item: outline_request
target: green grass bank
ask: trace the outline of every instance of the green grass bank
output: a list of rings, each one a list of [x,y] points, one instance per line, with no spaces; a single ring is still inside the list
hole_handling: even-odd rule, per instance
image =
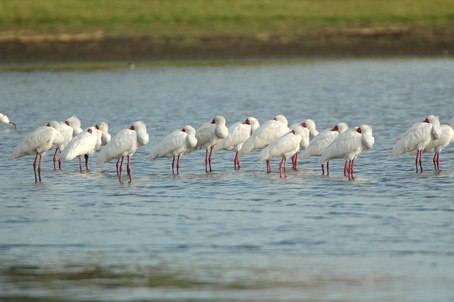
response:
[[[135,0],[122,1],[118,0],[0,0],[0,62],[31,61],[74,61],[176,59],[213,59],[237,57],[304,56],[346,55],[350,56],[403,55],[450,55],[454,50],[454,0],[385,0],[379,1],[357,0],[277,1],[265,0],[153,0],[149,1]]]

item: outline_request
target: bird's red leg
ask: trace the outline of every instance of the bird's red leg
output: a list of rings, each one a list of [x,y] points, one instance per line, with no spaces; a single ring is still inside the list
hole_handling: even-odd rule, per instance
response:
[[[286,161],[287,160],[285,156],[283,157],[284,161],[284,167],[283,165],[284,173],[285,179],[287,176]]]
[[[285,157],[283,157],[280,162],[279,167],[279,172],[281,179],[282,177],[282,166],[284,158]]]
[[[56,155],[59,149],[60,148],[56,148],[55,151],[53,158],[54,171],[55,169],[56,171]]]
[[[423,150],[421,150],[423,149],[419,150],[419,164],[421,173],[423,172],[422,161],[422,156]]]
[[[38,172],[39,182],[41,182],[41,170],[42,160],[42,156],[40,153],[39,158]]]
[[[237,160],[237,168],[239,171],[240,167],[240,155],[238,150],[237,152],[238,155]]]
[[[82,173],[83,172],[82,165],[81,157],[79,155],[79,163],[80,173]]]
[[[321,164],[322,170],[322,175],[326,174],[325,173],[324,164]]]
[[[132,181],[132,172],[130,162],[130,157],[128,154],[127,159],[127,172],[129,180],[129,183],[133,182]]]
[[[440,170],[440,152],[437,152],[437,170]]]
[[[119,182],[122,183],[122,168],[124,157],[123,155],[121,158],[121,159],[119,167],[119,172],[118,174]]]
[[[59,156],[60,154],[58,161],[59,166],[59,170],[63,169],[62,168],[61,154],[61,150],[59,148]]]
[[[354,180],[354,163],[355,159],[354,158],[351,162],[350,172],[351,176],[351,179]]]
[[[330,170],[329,161],[327,161],[327,176],[331,175],[330,174]]]
[[[234,163],[234,169],[238,169],[239,168],[239,164],[238,157],[239,151],[237,150],[235,154]]]
[[[116,172],[118,178],[119,172],[119,166],[120,158],[118,158],[116,164]]]
[[[206,149],[205,164],[205,168],[207,174],[208,172],[208,149]]]
[[[266,160],[267,169],[267,173],[271,173],[271,167],[270,160]]]
[[[348,171],[347,160],[346,160],[344,164],[344,176],[347,176]]]
[[[37,151],[36,154],[33,165],[35,180],[35,184],[37,181],[37,177],[36,166],[36,162],[39,154]]]
[[[172,175],[176,174],[174,172],[174,168],[175,156],[173,156],[172,163]]]
[[[213,150],[213,146],[210,147],[209,162],[209,167],[211,173],[212,171],[212,158]]]
[[[295,153],[292,157],[292,166],[293,170],[298,171],[298,153]]]
[[[86,172],[89,172],[89,162],[88,164],[89,156],[86,154],[84,155],[85,161]]]
[[[180,153],[177,157],[177,162],[176,166],[177,170],[177,175],[179,175],[180,163],[180,159],[181,155]]]
[[[415,163],[416,169],[416,173],[420,172],[418,170],[418,165],[419,159],[418,161],[419,157],[419,150],[417,150],[416,155]]]
[[[437,161],[436,157],[437,159],[437,154],[435,151],[433,158],[434,171],[435,170],[437,170],[436,161]]]

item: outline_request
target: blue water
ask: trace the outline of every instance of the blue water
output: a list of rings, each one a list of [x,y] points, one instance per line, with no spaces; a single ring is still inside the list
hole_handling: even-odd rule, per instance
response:
[[[454,146],[446,147],[441,156],[441,173],[434,173],[430,154],[424,154],[424,174],[414,174],[414,156],[391,157],[392,146],[399,134],[428,114],[435,113],[444,124],[454,115],[454,59],[378,59],[374,60],[333,60],[279,65],[137,69],[133,71],[0,72],[0,111],[6,112],[19,127],[15,132],[0,124],[0,300],[33,299],[73,301],[217,300],[242,301],[454,301]],[[376,145],[357,159],[354,182],[342,176],[343,161],[332,161],[330,177],[321,176],[317,158],[301,163],[299,172],[291,171],[286,179],[280,179],[277,170],[278,160],[273,161],[273,174],[266,174],[265,164],[257,159],[257,152],[242,157],[241,171],[233,170],[233,152],[218,152],[213,157],[213,174],[205,175],[203,150],[182,158],[181,175],[172,177],[169,160],[148,161],[147,154],[166,134],[187,124],[198,127],[218,114],[225,115],[228,125],[253,115],[263,122],[280,113],[285,114],[291,123],[313,117],[320,131],[342,120],[352,126],[365,123],[373,127]],[[53,171],[50,154],[45,157],[42,183],[34,184],[31,156],[10,162],[9,157],[16,144],[28,133],[52,119],[63,120],[73,114],[79,115],[84,128],[105,119],[113,135],[138,119],[146,121],[151,142],[137,151],[132,160],[134,183],[120,185],[116,179],[114,164],[98,167],[93,160],[91,173],[79,174],[77,161],[64,162],[62,171]]]

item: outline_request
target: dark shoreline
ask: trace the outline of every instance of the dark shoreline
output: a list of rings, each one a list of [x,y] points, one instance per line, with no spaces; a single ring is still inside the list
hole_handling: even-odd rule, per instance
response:
[[[378,56],[451,56],[454,52],[454,37],[446,34],[420,34],[411,32],[361,33],[330,32],[318,35],[294,36],[212,36],[200,37],[188,41],[183,37],[166,37],[158,39],[146,36],[140,37],[104,37],[100,39],[81,41],[0,41],[0,63],[66,62],[75,61],[91,62],[96,61],[125,61],[160,60],[178,60],[193,59],[197,60],[216,59],[224,59],[294,57],[314,57],[353,56],[357,57]]]

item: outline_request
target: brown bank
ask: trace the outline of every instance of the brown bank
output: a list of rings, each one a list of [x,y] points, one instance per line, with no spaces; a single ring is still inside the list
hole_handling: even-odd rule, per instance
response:
[[[267,34],[243,35],[202,36],[189,38],[184,36],[170,36],[107,37],[102,31],[74,34],[56,34],[40,35],[24,33],[20,35],[0,31],[0,63],[31,62],[44,61],[48,62],[69,61],[103,61],[122,60],[126,61],[172,59],[214,59],[263,57],[352,56],[451,56],[454,52],[454,37],[449,32],[423,29],[407,26],[392,26],[390,27],[367,27],[343,29],[326,29],[303,35],[271,35]]]

